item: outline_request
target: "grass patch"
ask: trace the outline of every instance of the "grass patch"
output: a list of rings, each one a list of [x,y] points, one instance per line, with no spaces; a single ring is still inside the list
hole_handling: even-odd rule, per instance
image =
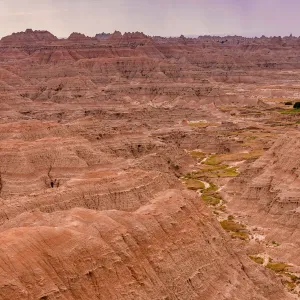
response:
[[[183,181],[187,188],[191,190],[201,190],[202,193],[201,197],[203,201],[212,206],[217,206],[221,203],[222,199],[220,195],[215,192],[218,190],[218,186],[212,183],[208,183],[210,184],[209,188],[205,188],[205,183],[200,180],[197,178],[201,178],[198,173],[199,172],[191,172],[193,173],[188,173],[183,177]]]
[[[236,167],[231,167],[224,169],[222,172],[217,174],[218,177],[235,177],[239,175],[239,174]]]
[[[238,223],[233,220],[224,220],[220,222],[221,225],[226,231],[239,232],[243,230],[245,230],[245,225]]]
[[[193,157],[194,158],[195,158],[200,161],[204,159],[206,156],[206,154],[200,151],[194,150],[188,153]]]
[[[299,109],[284,110],[280,111],[281,114],[295,114],[300,113],[300,109],[298,108]]]
[[[245,160],[256,159],[263,155],[264,153],[264,151],[260,149],[252,150],[252,151],[248,153],[233,153],[223,154],[213,155],[209,157],[205,164],[210,165],[217,165],[225,162],[232,161],[240,161]],[[255,138],[251,140],[254,140],[258,137],[255,137]]]
[[[205,186],[203,182],[199,180],[195,179],[184,179],[184,182],[188,189],[193,190],[200,190],[205,189]]]
[[[264,263],[264,259],[262,257],[256,256],[249,256],[249,258],[258,264],[263,264]]]
[[[222,199],[216,196],[212,195],[203,194],[202,197],[202,198],[208,205],[215,206],[219,205]]]
[[[221,165],[207,165],[203,164],[197,172],[190,173],[190,175],[194,178],[208,178],[227,177],[234,177],[239,175],[239,174],[236,167],[230,167],[227,165],[219,164]]]
[[[285,271],[286,271],[286,269],[290,266],[285,263],[281,262],[269,262],[266,267],[269,269],[270,269],[277,273],[281,273]]]
[[[209,192],[215,192],[220,188],[218,186],[210,182],[209,181],[210,187],[207,189],[206,190],[207,194]]]
[[[221,225],[223,229],[224,229],[228,232],[230,232],[232,237],[234,238],[238,238],[244,240],[250,239],[246,229],[246,226],[240,223],[233,221],[235,220],[229,219],[231,220],[224,220],[220,222]]]
[[[233,238],[238,238],[242,240],[248,240],[249,238],[249,234],[246,232],[232,232],[231,235]]]
[[[220,162],[217,158],[217,155],[215,154],[213,155],[211,155],[204,163],[207,165],[216,165],[220,164]]]

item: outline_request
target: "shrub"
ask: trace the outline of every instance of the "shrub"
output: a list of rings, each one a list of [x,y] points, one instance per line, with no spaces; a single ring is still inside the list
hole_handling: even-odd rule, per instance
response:
[[[296,102],[293,107],[295,109],[300,109],[300,102]]]

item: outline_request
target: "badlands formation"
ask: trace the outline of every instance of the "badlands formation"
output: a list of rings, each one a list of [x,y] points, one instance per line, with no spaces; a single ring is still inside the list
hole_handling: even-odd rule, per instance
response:
[[[300,130],[300,113],[291,105],[300,100],[300,39],[293,37],[256,38],[203,36],[195,39],[150,37],[142,33],[103,33],[91,38],[76,32],[66,39],[59,39],[47,31],[29,30],[2,38],[0,42],[0,264],[0,300],[51,300],[57,299],[170,300],[283,300],[298,299],[300,292]]]

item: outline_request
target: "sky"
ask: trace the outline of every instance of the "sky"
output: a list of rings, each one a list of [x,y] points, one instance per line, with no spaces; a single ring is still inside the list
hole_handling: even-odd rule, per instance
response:
[[[0,0],[0,37],[16,32],[24,31],[28,28],[35,30],[48,30],[59,37],[67,37],[73,32],[80,32],[90,36],[103,32],[112,32],[116,30],[123,32],[141,31],[149,35],[171,36],[188,35],[223,35],[227,34],[249,36],[280,36],[289,35],[300,36],[300,0]]]

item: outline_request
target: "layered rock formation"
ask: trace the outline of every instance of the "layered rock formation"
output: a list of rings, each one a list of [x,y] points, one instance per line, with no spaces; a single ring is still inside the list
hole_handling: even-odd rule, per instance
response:
[[[108,33],[103,32],[95,35],[96,38],[101,40],[102,39],[106,39],[110,37],[111,35],[112,34]]]
[[[41,31],[37,30],[33,31],[32,29],[28,29],[24,32],[13,33],[12,35],[4,37],[1,39],[1,43],[6,44],[12,44],[12,45],[16,43],[19,44],[29,44],[37,42],[49,42],[56,41],[59,39],[48,31]]]
[[[278,139],[274,145],[259,159],[248,168],[237,178],[229,183],[227,187],[227,194],[230,201],[229,207],[236,212],[243,215],[251,225],[262,227],[268,241],[278,241],[282,250],[276,249],[276,255],[280,260],[290,262],[296,265],[300,265],[298,253],[300,239],[299,234],[300,176],[300,133],[294,131],[292,134],[284,135]]]
[[[265,230],[265,240],[277,240],[283,245],[265,250],[274,258],[297,265],[299,261],[297,254],[298,244],[299,163],[298,113],[284,103],[297,101],[299,97],[297,81],[300,77],[298,39],[293,37],[248,39],[237,37],[164,38],[147,36],[141,32],[104,34],[91,38],[76,32],[67,39],[57,39],[47,31],[28,31],[3,38],[0,43],[0,237],[2,248],[1,257],[0,299],[150,299],[261,300],[294,299],[274,272],[252,261],[248,255],[263,248],[262,244],[248,237],[245,230],[233,239],[222,227],[219,222],[241,218],[247,225]],[[297,288],[288,286],[290,291],[297,293]]]
[[[83,34],[75,32],[73,32],[68,38],[69,41],[76,42],[80,41],[82,42],[94,39]]]
[[[5,231],[0,234],[1,244],[13,257],[2,266],[2,278],[0,282],[0,291],[1,299],[21,298],[26,299],[54,299],[58,297],[65,299],[108,299],[169,299],[177,298],[184,299],[271,299],[289,299],[265,273],[262,268],[252,274],[251,263],[243,261],[230,250],[227,238],[209,214],[204,206],[193,194],[168,191],[153,199],[152,203],[132,213],[117,211],[108,211],[98,212],[79,208],[66,212],[57,212],[53,214],[32,213],[30,217],[31,225],[27,224],[29,216],[23,215],[17,221],[20,227],[15,224],[7,224]],[[2,258],[3,264],[7,259],[4,254]],[[8,279],[7,273],[12,274]],[[269,286],[264,286],[267,281]]]

